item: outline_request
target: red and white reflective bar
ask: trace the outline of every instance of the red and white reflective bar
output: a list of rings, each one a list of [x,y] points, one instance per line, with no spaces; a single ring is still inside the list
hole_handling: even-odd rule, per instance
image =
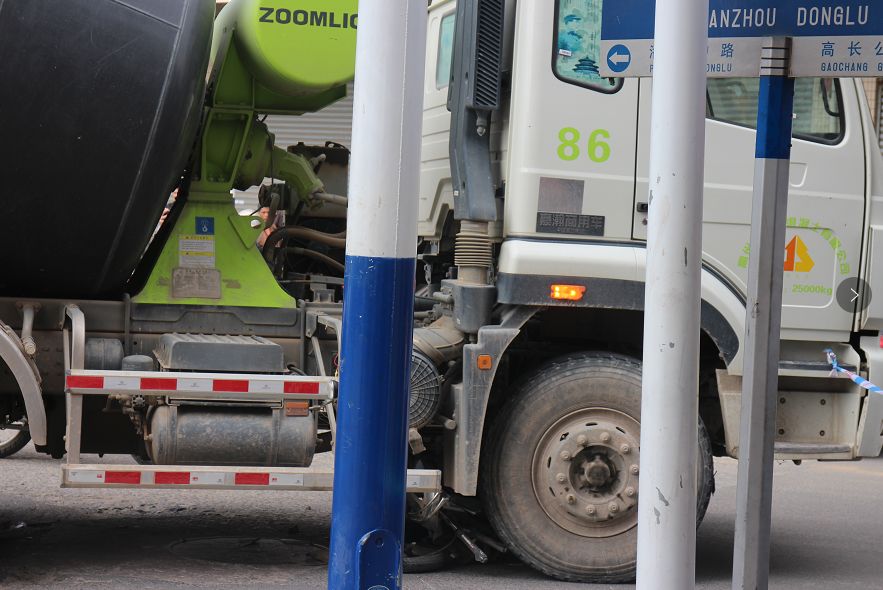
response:
[[[333,488],[333,471],[315,471],[305,468],[278,468],[130,465],[84,465],[62,465],[62,488],[151,488],[174,489],[223,489],[329,491]],[[406,482],[408,492],[435,492],[441,490],[441,472],[437,470],[413,470],[408,470]]]
[[[281,399],[332,399],[334,394],[334,379],[326,377],[213,373],[190,373],[82,370],[70,370],[66,376],[66,392],[83,395],[94,394],[102,395],[131,392],[143,395],[181,396],[204,399],[254,399],[271,401]]]

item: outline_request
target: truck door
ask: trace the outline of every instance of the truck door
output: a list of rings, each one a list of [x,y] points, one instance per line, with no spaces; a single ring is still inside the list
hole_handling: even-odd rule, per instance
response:
[[[426,72],[424,91],[421,161],[421,177],[418,216],[418,235],[439,240],[447,214],[453,207],[453,193],[449,160],[449,139],[451,115],[447,108],[448,89],[451,73],[454,40],[456,3],[452,2],[435,2],[429,7],[427,37]]]
[[[508,169],[505,202],[505,237],[542,237],[559,239],[602,239],[627,240],[631,238],[637,123],[638,82],[634,80],[616,81],[601,78],[598,72],[601,0],[558,0],[554,2],[518,2],[508,145]]]
[[[849,337],[853,313],[838,306],[836,293],[839,283],[858,274],[863,223],[865,183],[863,140],[854,86],[834,79],[809,78],[796,80],[786,244],[782,326],[783,340],[843,341]],[[708,79],[703,240],[704,262],[740,291],[746,293],[754,161],[755,131],[759,82],[755,79]],[[646,203],[649,150],[649,117],[650,107],[650,80],[642,80],[638,167],[637,201]],[[646,212],[635,210],[634,237],[646,240]]]

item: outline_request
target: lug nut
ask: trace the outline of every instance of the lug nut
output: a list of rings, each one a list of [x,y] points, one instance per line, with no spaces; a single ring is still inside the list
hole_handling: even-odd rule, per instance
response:
[[[589,515],[593,515],[596,513],[596,509],[595,506],[591,505],[590,505],[586,507],[586,513]]]
[[[573,494],[569,494],[566,499],[568,504],[572,505],[576,503],[576,498]]]
[[[586,446],[588,441],[586,436],[582,434],[578,436],[576,440],[579,445],[582,446]]]
[[[628,454],[631,450],[629,445],[628,444],[625,444],[621,445],[620,450],[622,454]]]
[[[566,479],[566,475],[562,473],[557,473],[556,478],[557,482],[561,483],[565,483],[567,478]]]
[[[571,460],[571,456],[569,452],[567,451],[562,451],[560,454],[560,458],[563,460],[567,461]]]
[[[639,472],[639,466],[636,464],[630,466],[630,473],[634,475],[637,475]]]
[[[607,432],[603,432],[600,437],[601,441],[606,443],[610,441],[611,439],[611,435]]]
[[[611,502],[608,506],[608,508],[611,513],[615,513],[619,511],[619,506],[615,503]]]
[[[634,497],[635,493],[635,489],[632,487],[627,487],[625,491],[626,496],[630,497]]]

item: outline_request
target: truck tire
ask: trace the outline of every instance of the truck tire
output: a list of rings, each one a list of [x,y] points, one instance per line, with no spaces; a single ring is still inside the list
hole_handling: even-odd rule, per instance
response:
[[[504,407],[487,435],[481,463],[481,497],[488,517],[499,536],[522,561],[551,577],[570,582],[619,583],[634,580],[637,548],[637,505],[641,384],[641,364],[639,360],[618,354],[590,352],[567,356],[552,361],[526,377]],[[697,527],[703,517],[715,485],[710,440],[700,418],[697,517]]]
[[[452,542],[448,542],[442,546],[423,552],[419,552],[405,548],[403,552],[403,572],[407,574],[422,573],[431,573],[444,569],[455,561],[452,555]]]
[[[0,458],[6,458],[16,453],[25,447],[30,442],[31,438],[28,430],[18,430],[13,436],[5,439],[0,439]]]

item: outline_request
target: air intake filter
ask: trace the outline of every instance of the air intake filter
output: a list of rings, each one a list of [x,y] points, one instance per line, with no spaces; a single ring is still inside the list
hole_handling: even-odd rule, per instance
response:
[[[409,427],[414,428],[420,428],[428,423],[434,416],[438,410],[441,399],[441,378],[435,366],[430,359],[420,352],[414,351],[412,355],[409,410]]]

